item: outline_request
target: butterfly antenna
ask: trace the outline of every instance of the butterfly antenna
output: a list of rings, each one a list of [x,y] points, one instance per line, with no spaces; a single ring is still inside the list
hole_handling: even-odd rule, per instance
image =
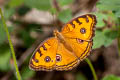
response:
[[[44,31],[41,29],[35,29],[35,31]]]
[[[52,12],[53,20],[52,19],[53,23],[54,30],[57,30],[57,26],[56,15],[53,13]]]
[[[49,29],[35,29],[34,31],[43,32],[47,32],[51,30]]]

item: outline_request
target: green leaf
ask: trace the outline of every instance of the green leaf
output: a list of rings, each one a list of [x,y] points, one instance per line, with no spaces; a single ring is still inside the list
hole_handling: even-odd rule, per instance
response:
[[[23,4],[24,2],[24,0],[10,0],[8,4],[10,6],[8,7],[14,8],[19,6]]]
[[[117,18],[118,16],[120,19],[120,9],[118,10],[117,10],[115,14]]]
[[[97,8],[99,8],[101,11],[104,10],[104,11],[106,10],[107,12],[108,10],[117,10],[120,9],[120,6],[119,5],[111,5],[111,4],[107,5],[106,4],[99,4],[99,5],[97,5]],[[111,5],[111,6],[110,6]]]
[[[99,2],[103,4],[118,4],[119,5],[120,4],[119,0],[100,0]]]
[[[103,44],[104,46],[105,38],[105,37],[102,31],[96,30],[95,35],[95,37],[93,39],[93,49],[98,48],[100,48]]]
[[[120,3],[120,1],[118,0],[99,0],[99,4],[96,6],[101,10],[116,10],[120,9],[120,5],[119,7]]]
[[[120,80],[120,77],[113,75],[107,75],[109,76],[105,76],[102,80]]]
[[[87,78],[81,73],[77,73],[76,78],[76,80],[87,80]]]
[[[21,77],[22,75],[23,80],[28,80],[29,78],[34,76],[35,72],[35,71],[30,70],[28,66],[27,66],[23,68],[21,72]]]
[[[2,44],[6,38],[6,34],[3,27],[2,21],[0,19],[0,44]]]
[[[113,40],[115,40],[118,36],[118,31],[114,31],[109,29],[106,29],[103,31],[96,30],[95,35],[95,37],[93,39],[93,49],[98,48],[99,48],[103,45],[106,47],[110,45],[111,43],[112,45]]]
[[[58,18],[58,19],[62,21],[64,23],[65,23],[72,19],[72,14],[71,10],[67,9],[65,10],[64,10],[60,12],[59,11]]]
[[[7,21],[15,12],[15,9],[13,8],[5,8],[4,11],[4,16]]]
[[[108,20],[108,16],[102,13],[95,13],[95,14],[97,17],[97,22],[96,26],[101,28],[102,27],[106,26],[105,25],[104,21],[103,22],[103,18],[105,20]]]
[[[105,29],[107,30],[104,30],[104,33],[107,38],[114,39],[118,37],[118,31],[109,29]]]
[[[105,45],[106,47],[110,45],[113,41],[114,40],[118,37],[118,31],[114,31],[109,29],[105,29],[107,30],[103,30],[105,31],[103,32],[106,38],[105,39],[104,47]]]
[[[74,1],[72,0],[57,0],[61,7],[62,6],[67,5],[72,3]]]
[[[50,2],[51,3],[50,1],[52,0],[25,0],[25,3],[24,4],[29,7],[32,8],[36,8],[40,10],[48,10],[52,7],[51,6]]]
[[[20,6],[18,10],[17,8],[17,12],[20,16],[24,16],[25,14],[31,10],[30,8],[25,6],[21,6],[21,8]]]
[[[4,71],[8,71],[6,70],[10,69],[10,63],[9,63],[11,55],[9,48],[9,46],[7,45],[1,45],[0,48],[0,70]]]
[[[34,38],[33,40],[30,36],[30,34],[29,30],[25,31],[27,30],[22,30],[21,32],[20,30],[20,35],[21,39],[23,39],[25,46],[28,47],[34,42]]]
[[[0,45],[3,44],[3,43],[6,39],[6,35],[5,30],[4,30],[2,21],[0,19]],[[8,27],[9,32],[12,32],[13,31],[13,27]]]
[[[51,8],[49,11],[52,13],[50,14],[56,14],[56,12],[57,12],[55,8]]]
[[[111,23],[113,20],[116,24],[118,21],[118,17],[116,17],[115,13],[112,12],[106,15],[109,17],[108,20],[110,18]],[[112,27],[114,27],[113,25]]]

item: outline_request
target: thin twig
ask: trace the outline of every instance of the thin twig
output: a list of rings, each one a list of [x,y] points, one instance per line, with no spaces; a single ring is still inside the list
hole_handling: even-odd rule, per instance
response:
[[[96,73],[93,66],[91,62],[87,57],[85,60],[88,64],[92,72],[94,79],[94,80],[98,80]]]
[[[4,29],[8,38],[9,43],[12,55],[13,56],[14,64],[16,71],[18,80],[21,80],[21,78],[18,67],[16,58],[15,53],[12,42],[10,36],[6,23],[2,13],[1,7],[0,9],[1,18],[2,20]]]

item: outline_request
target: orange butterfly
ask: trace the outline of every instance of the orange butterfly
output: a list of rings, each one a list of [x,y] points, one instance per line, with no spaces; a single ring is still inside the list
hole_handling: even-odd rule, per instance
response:
[[[86,57],[88,56],[91,50],[93,44],[93,40],[92,39],[94,35],[95,28],[96,22],[97,24],[96,17],[96,16],[92,14],[87,14],[78,17],[69,22],[62,28],[61,32],[59,32],[56,30],[54,30],[54,33],[55,37],[53,37],[49,38],[39,45],[37,49],[35,50],[33,55],[30,61],[29,65],[30,69],[38,71],[41,70],[47,71],[56,70],[69,70],[76,66],[76,65]]]

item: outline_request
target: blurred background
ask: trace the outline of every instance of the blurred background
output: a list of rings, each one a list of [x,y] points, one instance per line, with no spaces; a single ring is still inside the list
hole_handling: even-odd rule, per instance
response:
[[[88,64],[85,60],[80,63],[77,67],[70,71],[54,71],[50,72],[38,71],[33,71],[29,69],[28,64],[29,66],[29,61],[33,51],[39,44],[47,38],[53,36],[53,32],[54,28],[61,29],[64,24],[73,18],[79,16],[83,14],[90,13],[95,14],[97,17],[97,22],[95,35],[93,49],[90,56],[88,57],[92,63],[93,66],[95,70],[98,80],[120,80],[120,27],[120,0],[0,0],[0,7],[2,10],[8,29],[10,33],[11,39],[14,46],[15,51],[22,80],[94,80],[91,70]],[[7,38],[6,34],[3,28],[3,24],[0,17],[0,80],[16,80],[16,72],[14,66],[13,59]]]

